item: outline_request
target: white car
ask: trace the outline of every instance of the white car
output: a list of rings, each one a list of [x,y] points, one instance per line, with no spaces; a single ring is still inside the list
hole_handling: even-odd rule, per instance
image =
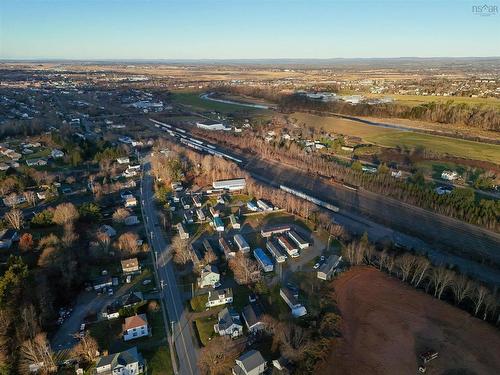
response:
[[[221,283],[219,282],[217,282],[213,284],[214,289],[215,288],[219,288],[221,285]]]
[[[320,263],[316,263],[313,267],[313,269],[318,269],[320,267]]]

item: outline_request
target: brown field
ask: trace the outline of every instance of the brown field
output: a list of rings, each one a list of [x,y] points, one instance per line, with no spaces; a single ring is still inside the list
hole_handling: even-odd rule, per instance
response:
[[[358,267],[347,272],[333,282],[337,303],[343,317],[342,330],[343,338],[338,341],[333,348],[329,363],[320,370],[318,374],[363,374],[417,374],[417,354],[430,348],[437,350],[440,354],[438,358],[427,365],[427,374],[500,374],[500,333],[496,328],[478,319],[471,317],[468,313],[436,299],[374,269],[366,267]]]

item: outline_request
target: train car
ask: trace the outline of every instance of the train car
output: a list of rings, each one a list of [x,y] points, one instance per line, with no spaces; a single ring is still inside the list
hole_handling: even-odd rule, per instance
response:
[[[210,144],[208,144],[205,146],[212,149],[216,149],[216,147]]]
[[[335,212],[339,212],[339,208],[336,206],[318,199],[298,190],[293,189],[288,187],[284,185],[280,185],[280,189],[284,191],[297,196],[301,198],[311,202],[317,205],[325,208],[331,211]]]

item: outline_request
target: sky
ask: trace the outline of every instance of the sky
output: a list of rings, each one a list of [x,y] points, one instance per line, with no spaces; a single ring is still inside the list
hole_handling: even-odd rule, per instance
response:
[[[471,10],[475,2],[460,0],[367,0],[361,1],[345,0],[95,0],[0,0],[0,59],[78,59],[82,60],[105,59],[252,59],[279,58],[347,58],[370,57],[445,57],[500,56],[500,13],[482,17]],[[486,4],[500,6],[500,1],[486,0]]]

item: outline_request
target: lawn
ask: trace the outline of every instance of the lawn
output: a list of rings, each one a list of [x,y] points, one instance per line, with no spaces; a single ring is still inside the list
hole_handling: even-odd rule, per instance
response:
[[[444,162],[427,160],[416,163],[416,167],[426,175],[432,177],[436,179],[440,179],[441,175],[444,170],[452,170],[457,171],[461,176],[465,172],[467,168],[465,166],[450,162]]]
[[[182,104],[193,107],[195,109],[206,111],[217,111],[223,113],[231,113],[240,111],[251,112],[256,112],[259,110],[246,107],[236,105],[223,103],[207,100],[202,99],[199,92],[190,92],[184,91],[182,92],[175,92],[173,95],[173,101]]]
[[[205,293],[204,295],[200,295],[196,296],[190,300],[190,306],[193,312],[200,312],[205,311],[206,307],[207,300],[207,296]]]
[[[160,347],[155,350],[151,350],[143,351],[143,355],[147,362],[148,371],[148,375],[169,375],[174,374],[172,367],[171,358],[170,353],[166,345]]]
[[[433,135],[423,134],[412,132],[392,132],[392,133],[367,136],[366,140],[377,144],[389,147],[395,147],[399,146],[403,147],[414,148],[420,146],[441,154],[447,154],[464,158],[488,161],[492,162],[496,164],[500,164],[500,146],[496,145],[451,138]]]
[[[214,325],[217,324],[217,315],[214,314],[207,317],[200,318],[195,320],[195,324],[201,344],[206,347],[209,341],[217,335],[214,330]]]

